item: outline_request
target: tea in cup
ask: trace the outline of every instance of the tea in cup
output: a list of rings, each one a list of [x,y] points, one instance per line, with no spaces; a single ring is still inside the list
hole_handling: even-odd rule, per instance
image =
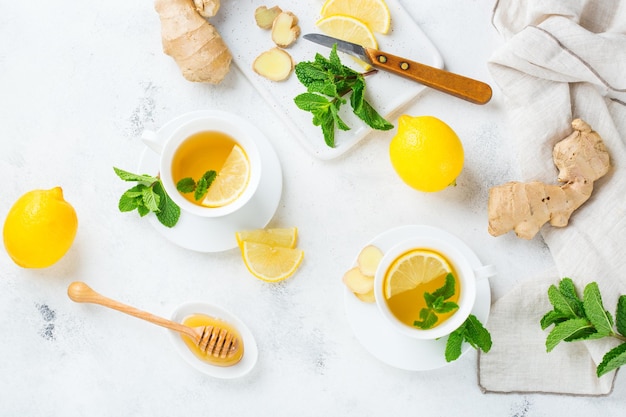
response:
[[[416,237],[399,243],[385,253],[376,271],[374,283],[375,300],[379,310],[391,327],[410,337],[420,339],[435,339],[448,335],[463,324],[473,309],[476,297],[476,280],[493,275],[493,266],[486,266],[475,270],[460,250],[451,242],[439,238],[423,237]]]
[[[220,111],[212,111],[183,122],[170,134],[145,131],[142,137],[144,143],[160,155],[159,167],[161,180],[168,196],[183,210],[195,215],[206,217],[218,217],[227,215],[236,211],[247,203],[256,192],[261,178],[261,158],[255,139],[260,134],[256,128],[238,116]]]

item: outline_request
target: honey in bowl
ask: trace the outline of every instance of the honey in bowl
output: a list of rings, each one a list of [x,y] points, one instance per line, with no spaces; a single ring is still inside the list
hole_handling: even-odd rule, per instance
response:
[[[175,184],[183,179],[190,178],[197,182],[209,171],[215,171],[217,177],[210,186],[206,197],[197,200],[193,192],[180,193],[185,199],[194,204],[207,207],[221,207],[234,201],[243,193],[250,179],[250,164],[244,149],[228,134],[218,131],[201,131],[190,136],[183,142],[174,153],[171,165],[171,174]]]
[[[407,326],[414,327],[416,321],[421,322],[428,320],[423,311],[432,311],[427,304],[426,295],[435,293],[446,285],[446,277],[450,274],[456,277],[456,272],[450,261],[443,254],[427,248],[417,248],[404,253],[393,261],[387,271],[383,281],[383,293],[387,307],[394,317]],[[459,280],[454,279],[454,290],[450,296],[445,297],[445,303],[454,303],[457,307],[445,312],[437,312],[435,322],[425,328],[435,327],[443,323],[457,311],[461,291]]]
[[[215,366],[228,367],[236,364],[241,361],[244,353],[243,339],[237,329],[228,322],[202,314],[192,314],[184,319],[182,323],[189,327],[212,326],[220,328],[227,331],[238,338],[239,342],[239,347],[233,356],[224,358],[213,356],[202,351],[196,342],[187,336],[181,335],[184,342],[192,353],[201,360]]]

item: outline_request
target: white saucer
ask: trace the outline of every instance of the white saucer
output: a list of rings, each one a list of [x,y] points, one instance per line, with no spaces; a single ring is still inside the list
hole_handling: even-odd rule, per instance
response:
[[[239,230],[263,228],[267,225],[276,212],[282,193],[282,172],[279,159],[271,144],[263,134],[259,131],[256,138],[263,166],[263,174],[257,192],[248,203],[236,212],[220,218],[211,218],[199,217],[182,211],[178,223],[172,228],[166,227],[160,223],[154,214],[148,214],[149,220],[155,229],[173,243],[184,248],[200,252],[218,252],[231,249],[237,246],[235,234]],[[157,175],[159,168],[159,156],[147,147],[141,155],[137,173],[142,174]],[[159,135],[166,135],[177,128],[180,123],[188,119],[200,116],[204,113],[200,111],[188,113],[170,121],[159,130]]]
[[[344,294],[344,301],[348,320],[356,337],[366,350],[383,362],[396,368],[413,371],[421,371],[439,368],[449,364],[445,359],[445,347],[447,340],[447,336],[436,340],[420,340],[411,338],[396,331],[387,323],[375,304],[363,302],[356,298],[351,291],[346,288]],[[476,255],[463,241],[443,230],[428,226],[416,225],[410,225],[389,230],[379,235],[367,243],[376,246],[384,252],[403,240],[417,236],[428,236],[440,238],[454,243],[467,258],[474,269],[480,268],[482,264]],[[485,325],[490,311],[491,299],[489,279],[482,279],[477,281],[477,297],[472,313]],[[472,347],[466,343],[463,347],[463,354]]]
[[[171,319],[176,322],[181,323],[187,317],[194,314],[203,314],[226,321],[238,330],[243,340],[244,352],[242,359],[237,364],[227,367],[223,367],[212,365],[199,359],[187,346],[179,333],[170,330],[170,338],[175,347],[178,352],[186,362],[199,371],[211,376],[224,379],[231,379],[241,377],[250,372],[254,367],[258,358],[258,348],[253,335],[246,325],[238,318],[226,310],[217,306],[202,302],[188,302],[178,307],[172,315]]]

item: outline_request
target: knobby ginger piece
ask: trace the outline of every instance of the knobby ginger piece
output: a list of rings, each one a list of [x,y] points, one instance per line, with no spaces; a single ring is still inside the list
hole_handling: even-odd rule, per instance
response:
[[[532,239],[546,222],[556,227],[563,227],[567,225],[570,217],[574,211],[590,198],[593,188],[593,183],[607,173],[610,167],[610,159],[609,154],[601,138],[587,123],[580,119],[572,121],[574,131],[571,135],[556,144],[553,150],[553,160],[559,171],[557,180],[563,185],[550,185],[539,182],[510,182],[490,189],[488,207],[489,233],[496,237],[514,229],[518,237],[525,239]]]
[[[220,0],[193,0],[194,5],[196,10],[201,16],[206,17],[212,17],[216,15],[220,7]]]
[[[275,6],[268,8],[265,6],[259,6],[255,11],[255,20],[258,26],[263,29],[271,29],[276,18],[282,11],[281,7]]]
[[[253,70],[260,75],[272,81],[282,81],[288,78],[294,68],[294,64],[291,56],[285,51],[276,47],[264,52],[257,57],[253,63]]]
[[[272,39],[276,45],[282,48],[286,48],[292,45],[297,39],[300,34],[300,27],[297,25],[298,19],[292,12],[281,12],[273,21],[271,36]]]
[[[155,8],[159,15],[161,22],[161,28],[163,51],[174,59],[186,79],[193,82],[206,82],[214,84],[220,83],[229,71],[232,58],[230,51],[222,38],[217,31],[204,17],[199,14],[191,0],[155,0]],[[196,3],[208,4],[215,2],[197,0]]]

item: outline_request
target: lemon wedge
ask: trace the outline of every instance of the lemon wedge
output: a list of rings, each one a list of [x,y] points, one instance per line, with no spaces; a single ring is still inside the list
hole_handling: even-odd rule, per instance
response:
[[[299,267],[303,260],[304,256],[304,252],[300,249],[279,247],[258,243],[244,241],[242,251],[243,260],[249,272],[257,278],[267,282],[278,282],[286,279],[292,276]]]
[[[383,34],[387,34],[390,28],[391,21],[390,12],[388,7],[384,0],[326,0],[320,12],[321,16],[325,18],[334,15],[344,15],[353,17],[364,23],[373,31]]]

